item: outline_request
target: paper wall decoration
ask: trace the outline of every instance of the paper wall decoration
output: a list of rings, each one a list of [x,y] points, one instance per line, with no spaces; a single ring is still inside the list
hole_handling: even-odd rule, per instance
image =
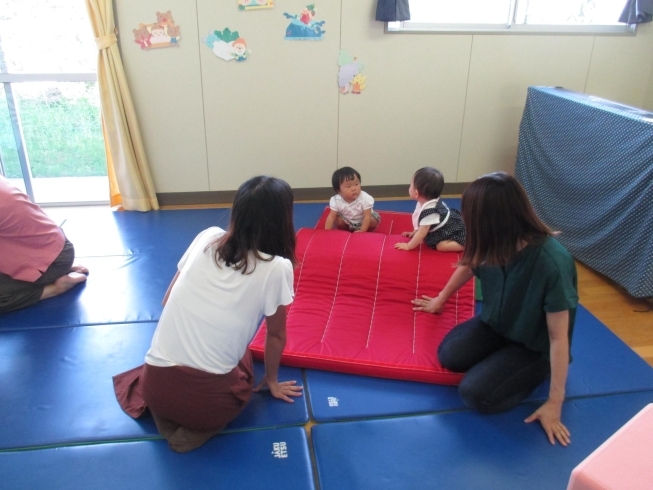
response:
[[[180,34],[180,27],[175,24],[170,10],[165,13],[156,12],[157,22],[152,24],[146,24],[140,23],[137,29],[133,29],[134,41],[141,46],[142,49],[149,49],[179,46]]]
[[[213,53],[220,58],[226,61],[234,60],[239,62],[246,61],[251,51],[248,47],[244,38],[240,37],[238,31],[231,31],[228,27],[221,31],[216,30],[211,32],[205,37],[201,39],[208,47],[212,49]]]
[[[286,30],[285,39],[290,40],[321,40],[325,32],[322,28],[326,21],[319,21],[317,22],[313,20],[316,14],[315,4],[310,4],[305,7],[299,15],[291,15],[287,13],[282,14],[291,21]]]
[[[360,94],[366,87],[366,77],[361,73],[364,68],[364,65],[345,51],[340,51],[338,62],[339,67],[338,80],[339,91],[343,94]]]
[[[238,0],[238,6],[239,10],[252,10],[274,8],[274,0]]]

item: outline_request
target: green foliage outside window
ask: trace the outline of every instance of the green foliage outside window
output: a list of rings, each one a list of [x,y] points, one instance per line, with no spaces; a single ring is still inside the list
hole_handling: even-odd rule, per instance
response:
[[[107,175],[103,136],[101,130],[101,118],[96,99],[95,83],[86,83],[86,89],[78,96],[65,95],[56,89],[50,90],[35,97],[16,97],[33,177],[72,177],[103,176]],[[7,177],[12,178],[22,177],[6,101],[3,96],[0,100],[0,148]]]

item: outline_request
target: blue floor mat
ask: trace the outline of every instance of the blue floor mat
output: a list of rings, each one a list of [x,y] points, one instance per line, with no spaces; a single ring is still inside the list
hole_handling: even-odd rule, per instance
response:
[[[66,216],[62,227],[67,237],[74,245],[77,257],[81,258],[85,257],[155,253],[169,253],[180,257],[198,233],[211,226],[228,227],[230,210],[222,208],[208,209],[154,211],[146,213],[126,211],[122,212],[114,212],[106,208],[94,210],[72,209],[67,213],[57,212],[57,223],[62,215]]]
[[[309,490],[315,488],[306,436],[304,428],[296,427],[219,435],[197,450],[184,454],[177,454],[171,451],[164,440],[116,443],[14,452],[0,452],[0,479],[3,487],[14,490],[53,489],[80,490],[96,489],[147,490],[258,489],[286,489]]]
[[[155,323],[129,324],[29,330],[0,333],[0,419],[0,449],[34,447],[97,441],[158,437],[158,432],[150,415],[136,421],[124,413],[116,401],[113,389],[112,376],[142,364],[155,328]],[[252,400],[240,416],[227,427],[226,432],[233,431],[305,424],[309,420],[305,396],[299,397],[291,404],[273,398],[268,391],[253,394]],[[281,367],[279,374],[281,380],[294,379],[303,384],[302,371],[296,368]],[[255,367],[256,380],[263,379],[264,364],[256,362]]]
[[[455,387],[374,378],[313,370],[306,370],[306,376],[312,414],[315,419],[320,422],[370,417],[389,416],[457,410],[464,407]],[[571,398],[648,390],[653,390],[653,368],[649,365],[584,308],[579,306],[572,348],[574,360],[570,366],[566,391],[567,398]],[[549,385],[548,380],[532,393],[528,400],[545,400],[548,396]]]
[[[62,228],[75,247],[76,255],[80,260],[85,257],[153,253],[171,253],[181,256],[198,233],[212,226],[217,226],[226,230],[229,225],[230,208],[215,208],[210,209],[176,210],[154,211],[146,213],[134,212],[113,212],[108,209],[84,210],[71,209],[68,213],[59,211],[55,217],[58,224],[64,223]],[[304,227],[313,228],[324,210],[328,203],[303,203],[294,205],[294,226],[296,231]]]
[[[328,207],[328,202],[321,203],[303,203],[294,205],[294,226],[296,231],[302,228],[314,228],[320,217],[324,211],[325,207]]]
[[[447,411],[465,408],[456,387],[351,375],[324,371],[306,369],[307,388],[309,394],[311,415],[318,422],[327,422],[341,420]]]
[[[361,490],[425,490],[429,489],[466,490],[545,490],[566,488],[572,470],[617,430],[653,400],[653,391],[566,401],[563,411],[563,421],[571,432],[572,443],[566,448],[559,445],[551,446],[538,423],[526,424],[522,421],[535,410],[537,405],[523,404],[505,414],[483,415],[473,411],[349,422],[320,424],[311,429],[320,490],[352,489]]]
[[[158,321],[162,308],[161,303],[168,286],[174,276],[179,258],[178,254],[144,254],[138,255],[95,257],[87,257],[83,262],[90,272],[87,281],[62,295],[42,301],[35,306],[0,315],[0,331],[5,330],[101,324]]]
[[[521,423],[537,404],[525,403],[505,415],[485,416],[465,410],[455,388],[310,370],[306,372],[307,394],[290,405],[272,398],[269,393],[255,394],[248,408],[218,437],[199,450],[183,456],[172,453],[156,431],[151,417],[135,421],[122,412],[114,397],[111,376],[142,363],[161,310],[161,300],[176,269],[176,263],[198,232],[210,226],[228,226],[229,209],[114,213],[104,209],[90,211],[62,210],[66,217],[63,228],[74,245],[80,262],[92,269],[88,282],[63,295],[18,312],[0,315],[0,451],[0,486],[10,488],[139,488],[314,488],[304,427],[280,428],[308,422],[307,399],[319,425],[312,427],[321,489],[412,488],[565,488],[571,469],[653,397],[653,370],[588,312],[580,307],[573,346],[564,417],[573,432],[570,448],[550,447],[538,427]],[[328,202],[295,204],[295,228],[314,227]],[[413,213],[415,201],[376,201],[375,209]],[[300,369],[281,367],[280,379],[303,379]],[[287,458],[275,458],[274,443],[286,442]],[[548,386],[544,383],[530,398],[539,401],[546,397]],[[386,417],[385,419],[336,423],[332,420]],[[460,207],[460,199],[444,199],[450,207]],[[258,380],[263,374],[262,363],[254,364]],[[65,446],[54,449],[34,449],[43,446]]]
[[[152,253],[169,253],[181,256],[196,235],[201,231],[212,226],[218,226],[224,229],[228,228],[230,208],[152,211],[147,213],[133,212],[114,212],[107,208],[61,209],[51,213],[54,220],[61,225],[67,237],[75,245],[76,257],[81,259],[87,257]],[[328,201],[316,203],[300,203],[294,205],[294,223],[296,231],[305,227],[313,228],[326,207],[328,207]],[[375,209],[411,213],[415,210],[415,200],[398,200],[396,201],[376,201]],[[450,207],[459,209],[461,200],[457,198],[443,198]]]

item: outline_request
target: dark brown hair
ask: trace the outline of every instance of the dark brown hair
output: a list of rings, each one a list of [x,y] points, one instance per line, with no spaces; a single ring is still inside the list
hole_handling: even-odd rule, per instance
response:
[[[444,187],[444,177],[440,171],[432,167],[423,167],[415,172],[413,176],[413,186],[420,196],[429,200],[439,198]]]
[[[227,265],[245,274],[253,271],[256,265],[256,260],[273,260],[263,258],[259,252],[288,259],[295,265],[295,233],[293,223],[293,193],[291,187],[283,180],[267,176],[258,176],[248,180],[240,186],[236,193],[230,215],[230,223],[228,231],[217,240],[216,260],[221,259]],[[249,270],[248,265],[254,255],[254,266]]]
[[[518,252],[519,245],[522,240],[528,243],[539,243],[552,234],[551,230],[537,217],[531,205],[525,190],[515,178],[503,172],[496,172],[479,178],[467,186],[462,196],[462,216],[467,231],[465,247],[459,265],[474,267],[481,265],[498,266],[506,266]]]

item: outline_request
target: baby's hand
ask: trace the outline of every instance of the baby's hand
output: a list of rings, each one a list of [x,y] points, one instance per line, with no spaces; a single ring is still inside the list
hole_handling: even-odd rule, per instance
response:
[[[396,243],[394,247],[399,250],[406,250],[406,251],[410,250],[407,243]]]
[[[414,235],[414,231],[412,232],[402,232],[402,236],[405,237],[413,238],[411,237]]]

